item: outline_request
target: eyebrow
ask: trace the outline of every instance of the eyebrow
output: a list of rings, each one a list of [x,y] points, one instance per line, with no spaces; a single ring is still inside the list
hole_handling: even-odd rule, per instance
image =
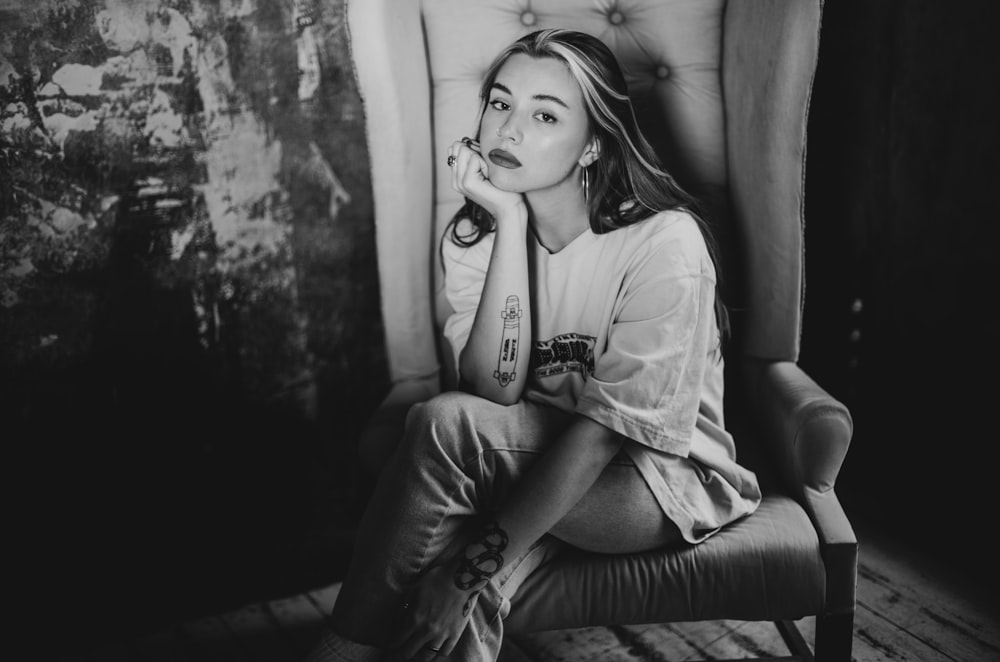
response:
[[[556,96],[545,94],[535,94],[532,98],[536,100],[551,101],[569,110],[569,105]],[[492,89],[497,89],[509,95],[513,96],[513,94],[507,87],[500,83],[495,82],[492,86]]]

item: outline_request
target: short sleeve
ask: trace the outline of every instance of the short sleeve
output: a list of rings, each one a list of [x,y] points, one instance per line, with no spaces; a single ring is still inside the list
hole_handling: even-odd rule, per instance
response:
[[[456,368],[459,364],[459,357],[468,340],[482,293],[488,266],[492,243],[492,235],[488,235],[471,247],[457,245],[446,236],[442,246],[442,258],[444,269],[445,296],[452,309],[452,313],[446,318],[443,333],[452,350]]]
[[[585,385],[576,411],[646,446],[686,457],[696,425],[707,364],[718,341],[718,332],[714,317],[715,279],[711,260],[706,255],[690,264],[664,249],[644,262],[619,298],[604,351],[596,360],[594,372]]]

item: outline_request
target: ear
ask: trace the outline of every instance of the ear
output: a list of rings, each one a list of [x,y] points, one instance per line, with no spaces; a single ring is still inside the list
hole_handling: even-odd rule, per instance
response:
[[[581,167],[587,167],[596,161],[600,155],[600,142],[595,136],[588,141],[585,147],[584,151],[578,162]]]

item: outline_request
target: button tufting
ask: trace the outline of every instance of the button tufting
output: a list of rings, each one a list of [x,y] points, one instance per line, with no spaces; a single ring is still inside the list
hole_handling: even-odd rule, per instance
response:
[[[521,14],[520,19],[523,25],[528,26],[532,26],[536,23],[537,19],[535,14],[531,10],[526,10]]]
[[[619,11],[615,10],[608,16],[608,20],[615,25],[619,25],[623,23],[625,19],[624,15]]]
[[[656,70],[656,77],[660,79],[665,79],[670,76],[670,72],[669,68],[665,65],[659,65]]]

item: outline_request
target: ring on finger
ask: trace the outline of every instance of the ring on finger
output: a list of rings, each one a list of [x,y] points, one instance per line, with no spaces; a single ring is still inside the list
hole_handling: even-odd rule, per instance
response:
[[[447,158],[447,165],[450,167],[454,166],[456,159],[454,155],[449,155]]]

